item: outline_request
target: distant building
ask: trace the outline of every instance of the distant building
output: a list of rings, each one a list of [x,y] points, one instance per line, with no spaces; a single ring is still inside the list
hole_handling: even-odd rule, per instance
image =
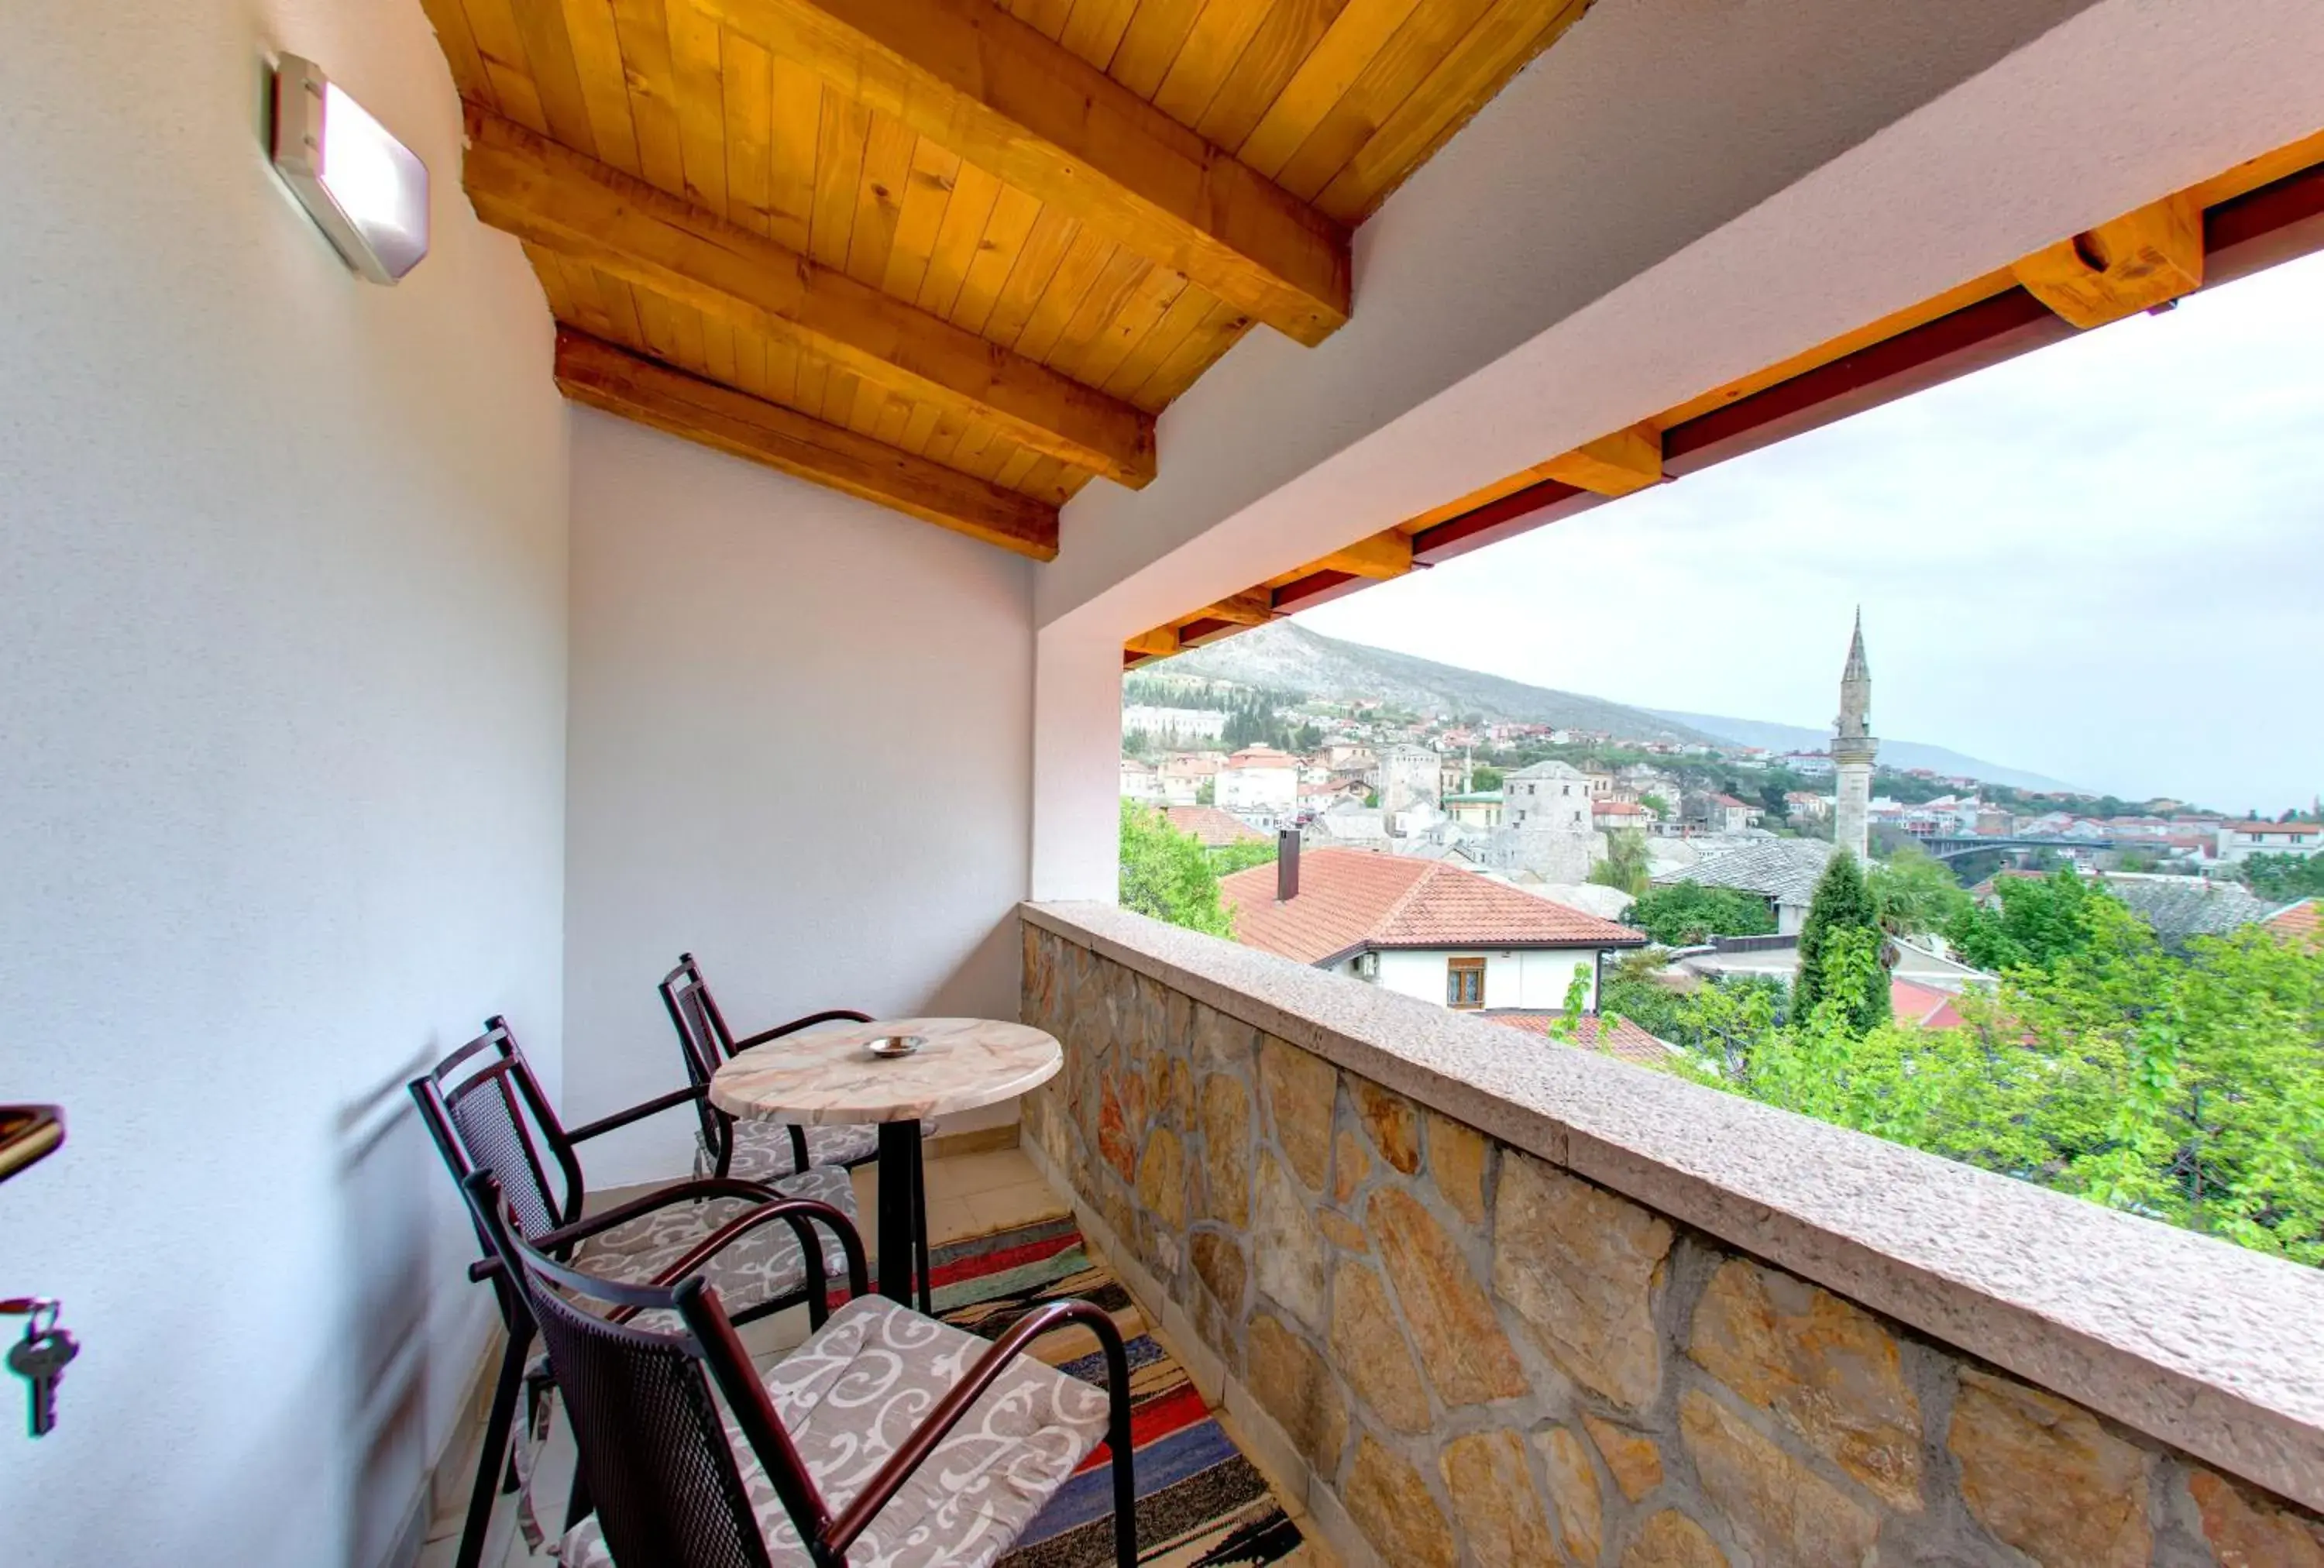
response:
[[[1141,734],[1176,745],[1201,740],[1221,741],[1229,715],[1223,711],[1144,706],[1125,706],[1122,710],[1122,726],[1124,734]]]
[[[1600,964],[1606,954],[1645,945],[1636,930],[1556,904],[1439,860],[1317,847],[1303,853],[1297,897],[1279,902],[1276,867],[1259,866],[1222,879],[1222,897],[1233,914],[1238,942],[1458,1010],[1562,1008],[1577,965],[1586,973],[1585,1008],[1594,1008]]]
[[[1214,784],[1222,759],[1215,752],[1200,752],[1177,754],[1164,758],[1156,767],[1162,798],[1168,804],[1190,806],[1198,803],[1204,786]]]
[[[1504,776],[1504,826],[1514,828],[1581,832],[1591,828],[1590,799],[1586,777],[1572,765],[1554,760],[1542,761]]]
[[[1711,832],[1721,834],[1740,834],[1757,824],[1763,813],[1760,807],[1723,793],[1713,793],[1697,797],[1696,814],[1692,819],[1699,821]]]
[[[1787,816],[1798,821],[1819,822],[1830,819],[1832,810],[1832,802],[1827,798],[1805,791],[1790,791],[1784,798]]]
[[[1592,826],[1600,832],[1625,829],[1642,831],[1652,826],[1655,815],[1648,809],[1633,802],[1602,798],[1592,802]]]
[[[2217,859],[2232,863],[2241,862],[2256,853],[2312,855],[2324,849],[2324,826],[2314,822],[2275,823],[2260,821],[2232,821],[2220,823],[2217,829]]]
[[[1166,808],[1165,816],[1173,829],[1194,837],[1207,847],[1220,847],[1235,844],[1271,842],[1269,835],[1250,827],[1227,811],[1212,806],[1171,806]]]
[[[1391,817],[1421,804],[1434,807],[1441,798],[1440,754],[1425,747],[1401,742],[1380,750],[1377,768],[1379,805]]]
[[[1157,803],[1162,798],[1155,766],[1139,759],[1125,757],[1120,760],[1120,794],[1124,798],[1146,804]]]
[[[1466,826],[1481,829],[1489,829],[1501,826],[1504,811],[1504,792],[1500,790],[1471,792],[1449,796],[1443,803],[1444,808],[1453,820]]]
[[[1245,816],[1270,819],[1291,815],[1296,809],[1298,792],[1298,760],[1289,754],[1266,746],[1253,746],[1233,753],[1222,763],[1217,776],[1214,804],[1222,809]]]

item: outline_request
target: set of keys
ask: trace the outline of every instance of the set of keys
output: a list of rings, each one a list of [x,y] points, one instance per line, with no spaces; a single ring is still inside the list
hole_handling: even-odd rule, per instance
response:
[[[55,1425],[55,1391],[65,1370],[79,1351],[74,1336],[58,1324],[60,1304],[51,1298],[21,1297],[0,1300],[0,1315],[23,1315],[26,1319],[25,1333],[8,1351],[5,1359],[8,1369],[28,1381],[30,1397],[29,1435],[37,1438],[46,1435]]]

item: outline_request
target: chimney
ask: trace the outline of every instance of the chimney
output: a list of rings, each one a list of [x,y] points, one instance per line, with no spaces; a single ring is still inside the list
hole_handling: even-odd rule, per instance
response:
[[[1299,860],[1301,839],[1297,829],[1285,828],[1277,832],[1277,873],[1276,899],[1279,903],[1291,901],[1297,896],[1299,889]]]

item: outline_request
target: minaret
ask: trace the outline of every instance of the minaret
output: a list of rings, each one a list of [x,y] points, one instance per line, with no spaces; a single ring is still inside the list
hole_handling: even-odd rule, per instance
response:
[[[1860,863],[1868,864],[1868,811],[1873,768],[1877,742],[1868,731],[1870,675],[1864,650],[1859,606],[1841,683],[1841,703],[1831,751],[1836,771],[1837,791],[1834,817],[1835,844],[1852,853]]]

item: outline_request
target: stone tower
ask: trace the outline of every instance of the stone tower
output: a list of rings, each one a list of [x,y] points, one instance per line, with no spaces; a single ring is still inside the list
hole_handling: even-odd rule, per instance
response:
[[[1877,743],[1868,729],[1870,675],[1864,650],[1860,606],[1840,685],[1841,702],[1831,752],[1835,767],[1837,790],[1834,816],[1834,844],[1854,854],[1859,862],[1868,865],[1868,811],[1874,762]]]

